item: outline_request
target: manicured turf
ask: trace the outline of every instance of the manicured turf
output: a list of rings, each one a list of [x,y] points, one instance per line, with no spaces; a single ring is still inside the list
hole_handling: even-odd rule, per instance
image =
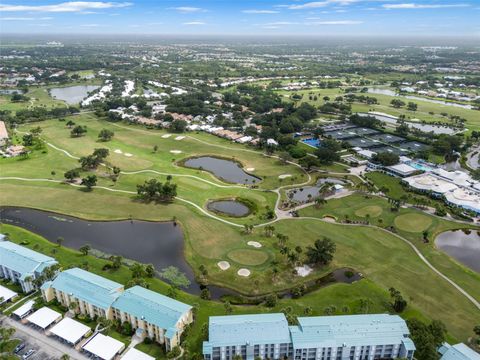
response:
[[[394,223],[399,229],[404,231],[416,233],[421,232],[429,228],[433,220],[429,217],[424,215],[412,213],[413,214],[406,214],[395,217]]]
[[[369,227],[332,224],[315,220],[284,220],[274,223],[275,232],[288,236],[287,246],[292,249],[299,245],[304,249],[323,236],[331,237],[338,247],[331,266],[319,268],[306,278],[297,277],[280,251],[276,237],[266,237],[263,228],[256,228],[251,235],[245,235],[242,230],[208,217],[190,205],[177,201],[167,205],[146,204],[134,200],[132,195],[99,189],[88,193],[66,185],[44,182],[23,182],[15,180],[1,181],[2,191],[0,204],[35,207],[91,219],[123,219],[131,217],[148,220],[168,220],[175,216],[185,235],[185,257],[195,271],[203,264],[207,269],[209,283],[233,288],[246,294],[254,295],[291,288],[303,282],[322,276],[339,267],[351,267],[363,273],[366,279],[352,286],[340,284],[322,289],[299,300],[282,302],[283,306],[292,306],[296,312],[301,304],[312,303],[316,314],[321,314],[326,306],[348,306],[352,312],[358,312],[358,299],[348,295],[349,291],[371,300],[376,311],[386,311],[387,289],[392,286],[402,291],[411,305],[406,316],[422,313],[427,319],[439,318],[446,323],[451,334],[460,339],[466,338],[474,324],[480,322],[480,316],[472,304],[455,289],[429,269],[402,240],[382,230]],[[298,168],[290,165],[286,166],[251,149],[202,133],[189,133],[186,139],[179,141],[162,138],[165,131],[149,130],[136,126],[107,123],[87,114],[72,118],[75,122],[88,125],[87,136],[77,139],[69,138],[69,129],[59,121],[48,121],[40,124],[44,130],[42,135],[50,142],[77,156],[89,154],[94,148],[108,147],[112,155],[107,160],[127,171],[154,170],[166,173],[190,175],[198,178],[173,176],[173,180],[179,185],[178,195],[203,207],[208,199],[239,196],[256,202],[260,211],[244,219],[233,219],[240,223],[264,223],[265,206],[273,207],[277,195],[268,191],[278,186],[304,181],[306,177]],[[175,161],[198,154],[208,154],[234,157],[246,167],[256,167],[255,174],[263,178],[258,190],[234,187],[225,184],[209,174],[177,166]],[[79,165],[77,161],[50,147],[46,153],[35,152],[26,160],[11,159],[1,160],[2,176],[14,176],[61,179],[63,172]],[[381,207],[382,213],[370,221],[385,227],[394,225],[395,216],[420,212],[410,209],[402,209],[394,214],[385,200],[374,197],[367,199],[356,195],[329,201],[322,209],[309,208],[301,211],[301,215],[309,214],[315,217],[331,215],[338,219],[367,220],[354,213],[366,207]],[[427,245],[421,249],[446,275],[451,277],[474,296],[480,298],[477,276],[468,272],[445,255]],[[108,188],[135,191],[135,185],[153,177],[164,180],[167,176],[150,173],[121,175],[116,185],[103,176],[104,168],[99,168],[100,184]],[[92,270],[126,283],[130,277],[127,269],[112,273],[102,272],[103,261],[87,257]],[[251,250],[269,258],[250,268],[253,274],[248,278],[240,278],[235,274],[251,257]],[[86,259],[63,248],[58,253],[65,265],[81,265]],[[432,217],[432,223],[428,229],[430,236],[459,225]],[[98,132],[104,127],[116,131],[112,142],[102,143],[97,141]],[[217,304],[205,303],[208,309],[201,313],[199,321],[205,321],[207,314],[223,312],[223,307]],[[234,259],[230,271],[221,271],[216,264],[220,260],[227,260],[232,252]],[[399,228],[399,234],[421,245],[421,233],[408,233]],[[152,289],[166,292],[166,285],[157,280],[151,280]],[[55,246],[36,239],[37,244],[49,254]],[[262,242],[264,248],[256,251],[246,244],[249,240]],[[291,172],[294,176],[281,182],[277,175]],[[266,310],[261,308],[235,309],[240,312]],[[191,303],[200,301],[195,297],[180,295]],[[280,273],[275,276],[271,271],[274,260]],[[429,292],[418,291],[418,279]],[[183,151],[180,155],[170,155],[171,148]],[[195,335],[192,341],[198,346],[200,337]],[[115,149],[121,149],[123,154],[114,153]],[[158,145],[158,152],[153,151],[153,145]],[[132,153],[132,157],[125,157],[126,152]]]
[[[250,265],[254,266],[263,264],[268,258],[268,254],[263,251],[259,250],[241,249],[230,251],[227,255],[229,259],[234,261],[241,265]]]
[[[366,206],[355,211],[355,215],[359,216],[360,217],[367,217],[367,215],[371,217],[377,217],[381,215],[383,211],[382,207],[374,205],[370,205],[372,206]]]

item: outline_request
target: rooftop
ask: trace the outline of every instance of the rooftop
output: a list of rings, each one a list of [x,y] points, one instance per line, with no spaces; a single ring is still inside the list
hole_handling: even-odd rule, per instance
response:
[[[87,343],[83,345],[83,349],[103,360],[110,360],[114,358],[120,351],[124,349],[125,345],[121,342],[111,337],[104,335],[98,332],[96,335],[89,339]]]
[[[441,360],[480,360],[480,355],[466,345],[462,343],[457,344],[453,346],[445,342],[437,351],[442,355]]]
[[[183,315],[191,309],[191,306],[152,291],[139,286],[135,286],[124,291],[115,301],[112,305],[113,307],[157,326],[163,329],[171,330],[175,331],[177,323]]]
[[[299,325],[290,327],[294,348],[317,347],[321,346],[326,347],[355,346],[367,343],[371,345],[383,345],[404,343],[407,348],[414,349],[413,343],[408,337],[409,331],[405,322],[402,318],[396,315],[380,314],[374,315],[352,315],[334,316],[304,317],[298,318]]]
[[[57,264],[57,261],[51,257],[39,253],[9,241],[0,241],[0,263],[4,266],[21,274],[22,279],[36,272],[40,273],[47,267]]]
[[[216,346],[231,345],[243,345],[248,344],[253,345],[267,343],[290,343],[290,336],[287,321],[284,314],[278,313],[272,314],[237,315],[231,316],[211,316],[209,322],[209,341],[204,343],[204,351]]]
[[[82,300],[101,308],[105,309],[111,306],[113,302],[117,299],[123,289],[123,285],[112,281],[79,268],[71,268],[60,273],[52,282],[47,285]]]

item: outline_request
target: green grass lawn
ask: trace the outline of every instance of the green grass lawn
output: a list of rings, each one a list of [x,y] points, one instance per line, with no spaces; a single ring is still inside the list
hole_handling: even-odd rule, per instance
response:
[[[207,270],[210,283],[235,289],[245,294],[256,295],[283,290],[322,276],[337,268],[350,267],[364,274],[366,279],[352,285],[338,284],[329,286],[296,300],[282,300],[276,310],[289,305],[300,315],[305,304],[313,304],[315,314],[321,314],[333,304],[340,314],[343,307],[348,307],[347,313],[358,313],[359,296],[372,302],[372,311],[387,311],[388,288],[393,286],[402,292],[411,305],[405,316],[423,316],[429,319],[439,318],[445,322],[451,335],[458,339],[466,339],[473,325],[480,322],[480,314],[466,298],[427,267],[402,240],[380,229],[367,227],[332,224],[313,220],[284,220],[274,223],[275,231],[289,237],[287,245],[292,249],[299,245],[304,250],[322,236],[330,237],[337,245],[336,257],[330,266],[319,268],[306,278],[297,277],[280,251],[275,237],[266,237],[263,228],[258,228],[250,235],[244,235],[243,230],[210,218],[191,206],[177,200],[167,205],[146,204],[133,200],[132,195],[99,189],[85,192],[67,185],[48,182],[23,182],[15,180],[3,180],[0,205],[33,207],[95,220],[125,219],[130,218],[158,221],[171,219],[175,216],[183,231],[185,240],[185,257],[195,271],[203,264]],[[278,186],[304,181],[308,178],[297,167],[282,164],[252,149],[202,133],[190,133],[182,141],[161,137],[167,132],[158,130],[149,131],[139,126],[108,123],[88,114],[73,117],[76,123],[88,126],[86,137],[72,139],[64,123],[55,120],[40,123],[46,140],[76,156],[90,154],[94,148],[108,147],[111,154],[107,161],[125,171],[153,170],[191,176],[187,177],[174,176],[180,196],[204,207],[209,199],[237,196],[254,201],[261,211],[243,219],[229,219],[240,224],[265,222],[263,217],[266,205],[273,207],[276,197],[270,190]],[[302,210],[301,215],[319,217],[330,215],[342,220],[346,216],[364,221],[368,214],[374,223],[385,227],[394,225],[396,216],[419,213],[411,209],[403,209],[394,214],[385,200],[364,199],[355,195],[328,203],[320,209],[309,208]],[[177,166],[178,161],[187,157],[207,154],[234,158],[245,167],[255,167],[254,174],[263,178],[258,190],[235,187],[224,183],[208,173]],[[3,176],[62,179],[64,171],[78,166],[77,161],[49,147],[46,153],[36,151],[26,160],[10,159],[0,160]],[[48,254],[56,250],[55,256],[66,266],[81,266],[86,260],[90,270],[125,284],[131,276],[125,267],[115,272],[102,272],[104,261],[56,246],[40,238],[7,225],[2,225],[1,231],[9,232],[17,242],[26,237],[31,240],[30,246]],[[422,233],[405,231],[399,226],[399,234],[414,242],[432,263],[476,297],[480,299],[479,275],[468,271],[420,239]],[[98,168],[99,184],[108,188],[135,191],[135,185],[153,177],[164,180],[166,176],[149,173],[123,175],[115,185],[103,174],[105,168]],[[199,322],[205,322],[209,314],[224,314],[223,305],[213,302],[204,302],[196,297],[181,293],[178,298],[191,304],[200,303]],[[457,224],[433,218],[428,230],[432,240],[436,233],[457,227]],[[106,143],[97,142],[97,134],[103,127],[115,131],[115,139]],[[201,341],[200,326],[196,324],[189,344],[197,350]],[[166,293],[168,286],[155,278],[150,281],[152,290]],[[261,307],[237,307],[234,312],[272,311]],[[221,272],[216,263],[222,260],[231,260],[231,268]],[[252,271],[249,278],[238,277],[237,270],[244,267]],[[263,245],[262,249],[254,249],[246,244],[250,239]],[[279,275],[273,277],[272,262],[278,263]],[[293,177],[280,181],[277,175],[291,173]],[[392,181],[390,193],[400,192]],[[170,154],[171,149],[182,150],[180,155]],[[38,124],[20,127],[22,131]],[[153,151],[153,145],[158,145],[158,152]],[[425,290],[418,290],[419,281]],[[115,153],[116,148],[122,150],[122,154]]]

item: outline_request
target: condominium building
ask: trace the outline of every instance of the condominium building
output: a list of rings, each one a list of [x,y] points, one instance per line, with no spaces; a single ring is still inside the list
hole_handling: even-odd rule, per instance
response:
[[[415,347],[409,336],[409,330],[404,320],[397,315],[378,314],[374,315],[352,315],[336,316],[304,317],[298,318],[298,325],[290,327],[293,349],[293,360],[313,360],[317,359],[332,360],[360,360],[405,358],[412,359]]]
[[[232,360],[235,355],[241,355],[244,360],[252,360],[256,357],[274,359],[311,360],[366,360],[404,358],[413,359],[415,347],[409,336],[409,331],[404,320],[398,316],[385,314],[371,315],[331,316],[298,318],[298,325],[288,326],[286,318],[283,314],[263,314],[259,315],[211,317],[209,329],[209,341],[203,343],[204,360]]]
[[[236,354],[241,355],[243,359],[252,360],[256,357],[274,359],[282,359],[289,356],[292,350],[290,335],[287,321],[284,314],[259,314],[255,315],[218,316],[210,317],[209,322],[209,341],[203,343],[203,352],[205,360],[232,360]]]
[[[441,356],[440,360],[480,360],[480,354],[476,352],[472,349],[466,345],[462,343],[454,344],[456,345],[451,345],[447,343],[443,343],[438,349],[438,352]]]
[[[23,291],[26,293],[30,292],[36,289],[35,280],[41,277],[45,270],[57,264],[57,260],[9,241],[3,241],[4,237],[2,234],[0,237],[0,278],[5,278],[9,279],[13,282],[21,285]]]
[[[69,307],[72,303],[76,305],[74,310],[82,314],[87,315],[92,318],[96,316],[111,319],[113,318],[111,307],[112,303],[120,296],[124,289],[123,285],[107,279],[79,268],[72,268],[59,273],[57,277],[52,281],[44,283],[41,288],[43,296],[46,301],[50,301],[55,298],[64,306]]]
[[[111,320],[118,319],[121,323],[129,322],[135,330],[140,329],[139,333],[164,345],[167,351],[180,343],[180,338],[185,326],[193,321],[193,316],[191,306],[138,286],[125,290],[123,285],[78,268],[74,268],[59,273],[53,281],[45,282],[41,289],[44,298],[47,302],[56,299],[63,305],[71,308],[75,311],[91,317],[104,317]]]
[[[180,343],[180,338],[185,326],[193,321],[192,307],[188,305],[157,293],[139,286],[135,286],[126,290],[112,303],[113,317],[123,322],[127,321],[131,323],[133,328],[140,329],[145,332],[145,335],[161,344],[165,344],[167,351]]]

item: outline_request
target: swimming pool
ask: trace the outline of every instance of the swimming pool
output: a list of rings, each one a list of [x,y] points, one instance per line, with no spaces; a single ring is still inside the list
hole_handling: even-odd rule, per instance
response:
[[[419,170],[427,172],[430,172],[435,169],[434,168],[425,164],[421,162],[415,161],[411,161],[407,163],[410,166],[418,170]]]
[[[318,139],[312,138],[308,138],[310,139],[303,139],[302,142],[312,147],[318,148],[320,144],[320,140]]]

